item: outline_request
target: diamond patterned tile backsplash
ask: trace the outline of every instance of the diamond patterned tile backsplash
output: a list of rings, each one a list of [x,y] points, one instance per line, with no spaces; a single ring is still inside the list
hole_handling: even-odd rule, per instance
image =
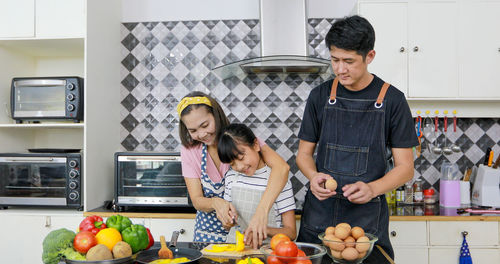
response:
[[[208,93],[219,101],[231,121],[244,123],[250,126],[256,134],[287,161],[291,168],[291,179],[296,199],[300,209],[304,198],[306,179],[298,169],[295,163],[295,154],[298,148],[297,134],[299,129],[306,99],[311,89],[332,76],[309,74],[269,74],[249,75],[241,78],[235,77],[222,80],[210,71],[214,67],[246,58],[260,56],[260,25],[258,20],[211,20],[207,21],[179,21],[123,23],[121,28],[122,38],[121,127],[120,139],[123,151],[180,151],[180,142],[178,135],[178,118],[175,108],[180,99],[190,91],[199,90]],[[456,133],[447,132],[447,144],[456,143],[462,151],[449,156],[431,154],[426,148],[445,141],[442,133],[430,136],[423,143],[423,154],[415,160],[415,175],[424,179],[424,188],[433,185],[438,189],[439,170],[443,159],[458,163],[462,172],[465,168],[481,162],[486,146],[493,146],[494,153],[500,153],[500,121],[496,119],[459,119]],[[328,18],[312,18],[308,25],[309,51],[311,55],[328,59],[329,54],[323,40],[333,20]],[[437,139],[428,144],[437,135]]]

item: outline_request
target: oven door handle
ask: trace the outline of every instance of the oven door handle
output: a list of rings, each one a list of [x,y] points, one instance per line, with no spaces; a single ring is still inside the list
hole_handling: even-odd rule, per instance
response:
[[[34,158],[28,157],[17,157],[15,158],[0,158],[0,162],[4,161],[7,162],[36,162],[55,163],[57,162],[62,163],[66,163],[65,158],[44,158],[38,157]]]
[[[118,161],[180,161],[180,157],[179,156],[165,157],[161,157],[143,156],[122,156],[118,158]]]
[[[66,80],[48,79],[35,79],[33,80],[19,80],[14,82],[14,86],[16,87],[21,86],[38,86],[42,87],[49,86],[65,86],[66,84]]]

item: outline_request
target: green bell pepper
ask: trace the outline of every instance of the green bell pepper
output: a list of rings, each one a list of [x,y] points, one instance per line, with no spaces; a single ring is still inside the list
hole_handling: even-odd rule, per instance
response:
[[[149,242],[149,237],[146,228],[142,225],[135,224],[130,226],[123,230],[121,234],[122,236],[123,241],[127,242],[131,247],[134,254],[135,253],[144,249],[148,246]]]
[[[106,226],[109,227],[117,229],[120,233],[121,232],[128,227],[132,225],[132,224],[131,220],[127,217],[120,215],[113,215],[106,220]]]

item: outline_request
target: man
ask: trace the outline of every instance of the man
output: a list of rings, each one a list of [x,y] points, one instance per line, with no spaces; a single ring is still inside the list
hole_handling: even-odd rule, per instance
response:
[[[413,159],[412,148],[418,144],[410,110],[403,93],[369,72],[367,68],[375,56],[374,46],[375,36],[374,29],[366,19],[359,16],[352,16],[335,21],[326,37],[326,43],[330,51],[332,67],[336,78],[326,82],[313,89],[308,98],[299,135],[300,140],[297,158],[297,165],[310,182],[309,189],[306,195],[299,233],[297,241],[321,243],[317,236],[328,227],[343,222],[362,227],[366,231],[379,237],[378,243],[392,259],[394,255],[388,236],[388,207],[383,194],[413,179]],[[385,259],[379,250],[375,250],[365,263],[383,263]],[[394,161],[394,168],[386,173],[387,148],[391,149]],[[334,192],[324,188],[325,181],[333,177],[339,185]],[[318,145],[316,160],[312,158]]]

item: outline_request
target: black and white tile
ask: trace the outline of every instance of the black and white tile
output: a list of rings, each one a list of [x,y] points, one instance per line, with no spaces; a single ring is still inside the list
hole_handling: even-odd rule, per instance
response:
[[[298,146],[297,136],[307,97],[311,89],[331,77],[329,76],[308,74],[264,74],[235,77],[223,80],[211,72],[211,68],[231,62],[260,55],[260,25],[258,20],[209,20],[207,21],[179,21],[123,23],[121,27],[122,39],[121,126],[120,141],[124,151],[180,151],[180,142],[178,135],[178,117],[175,109],[178,102],[188,92],[196,90],[208,93],[219,101],[231,121],[244,123],[251,127],[255,133],[287,161],[291,168],[290,175],[296,199],[300,208],[304,199],[306,179],[298,169],[295,163],[295,156]],[[496,144],[494,148],[495,153],[500,153],[500,127],[498,119],[460,119],[458,132],[448,136],[449,140],[461,146],[463,152],[450,156],[433,157],[425,153],[415,161],[415,173],[426,180],[425,184],[434,185],[439,177],[440,164],[444,160],[457,161],[462,168],[481,161],[484,149],[489,144]],[[324,38],[334,19],[311,18],[308,25],[309,51],[311,55],[328,59],[328,51],[324,44]]]

